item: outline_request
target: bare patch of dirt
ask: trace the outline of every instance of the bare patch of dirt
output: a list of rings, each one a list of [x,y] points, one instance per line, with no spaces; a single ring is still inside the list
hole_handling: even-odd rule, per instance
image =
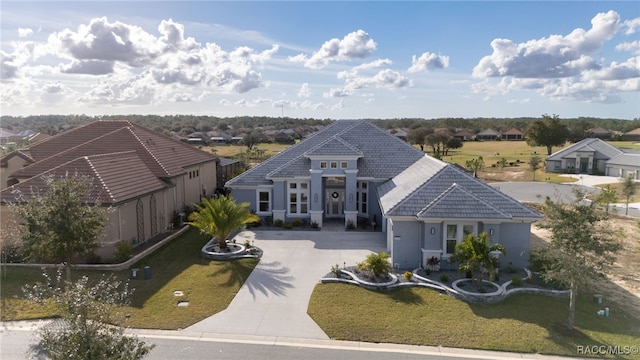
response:
[[[480,172],[479,176],[482,180],[486,182],[517,181],[526,181],[527,179],[525,178],[526,172],[522,170],[516,171],[512,171],[504,170],[506,171],[486,172]]]
[[[619,239],[622,243],[623,247],[618,256],[616,263],[612,267],[607,274],[609,280],[604,280],[595,284],[595,291],[604,295],[605,301],[612,301],[626,308],[632,313],[640,314],[640,232],[638,227],[639,219],[620,215],[610,215],[609,221],[613,229],[620,233]],[[530,246],[532,250],[542,247],[547,245],[550,238],[550,231],[539,228],[534,224],[532,227],[531,242]]]

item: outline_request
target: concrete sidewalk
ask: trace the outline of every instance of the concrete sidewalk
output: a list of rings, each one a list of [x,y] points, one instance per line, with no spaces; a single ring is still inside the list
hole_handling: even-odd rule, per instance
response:
[[[244,231],[237,235],[236,241],[242,243],[246,240],[254,241],[254,245],[264,250],[263,257],[235,297],[227,309],[187,328],[183,331],[195,332],[218,333],[315,339],[329,339],[326,335],[306,313],[311,294],[319,279],[330,272],[331,266],[336,264],[352,266],[361,261],[369,254],[386,250],[384,234],[377,232],[277,231]]]

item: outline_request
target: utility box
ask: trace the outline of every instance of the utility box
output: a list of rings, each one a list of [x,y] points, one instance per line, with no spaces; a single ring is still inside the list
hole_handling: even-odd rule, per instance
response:
[[[139,269],[135,268],[133,269],[131,269],[130,279],[138,279]]]
[[[144,269],[144,279],[147,280],[151,279],[152,275],[151,271],[151,267],[149,266],[145,266]]]

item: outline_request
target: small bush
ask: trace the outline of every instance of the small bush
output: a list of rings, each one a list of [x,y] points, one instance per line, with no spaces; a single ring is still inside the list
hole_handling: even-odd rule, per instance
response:
[[[407,280],[411,280],[413,276],[412,272],[408,271],[405,271],[403,274],[404,278]]]
[[[522,282],[522,278],[518,277],[513,277],[512,280],[511,285],[515,287],[518,287],[522,286],[523,280]]]
[[[245,240],[243,246],[244,244],[245,248],[250,248],[251,246],[251,242],[247,239]]]
[[[432,270],[429,268],[428,268],[424,270],[427,276],[431,275]]]
[[[441,282],[446,283],[450,280],[449,279],[447,275],[445,274],[441,274],[439,278]]]
[[[114,256],[116,263],[121,263],[126,261],[130,259],[132,255],[133,251],[133,247],[131,243],[127,241],[123,240],[118,242],[117,242],[115,247],[116,249]]]
[[[517,273],[517,269],[511,265],[510,265],[506,267],[505,272],[508,274],[513,274]]]
[[[288,229],[292,229],[294,226],[293,222],[286,222],[283,224],[283,228]]]
[[[315,222],[311,222],[311,225],[310,225],[312,229],[317,229],[319,228],[319,224],[318,223],[314,221]]]
[[[283,227],[284,225],[284,221],[281,220],[281,219],[277,219],[273,222],[274,226],[279,227]]]
[[[356,228],[353,222],[354,221],[348,220],[346,227],[346,229],[350,230],[354,230]]]
[[[336,264],[331,267],[331,271],[336,277],[340,277],[341,275],[341,270],[339,265],[337,264]]]
[[[295,219],[291,221],[292,228],[293,227],[298,227],[302,226],[303,223],[301,219]]]
[[[373,253],[368,255],[363,263],[366,270],[370,271],[375,276],[387,276],[393,267],[389,261],[390,256],[385,252],[381,252],[377,254]]]

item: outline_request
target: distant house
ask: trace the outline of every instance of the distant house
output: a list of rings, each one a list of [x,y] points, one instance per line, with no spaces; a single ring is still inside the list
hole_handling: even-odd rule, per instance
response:
[[[519,268],[526,266],[529,258],[530,224],[540,218],[539,214],[455,166],[435,159],[367,121],[361,120],[340,120],[225,183],[237,201],[248,202],[257,215],[283,221],[301,220],[316,224],[321,228],[327,221],[340,221],[347,227],[351,224],[357,226],[364,224],[367,228],[385,233],[387,240],[387,249],[395,266],[405,269],[426,266],[426,261],[432,257],[447,259],[452,255],[456,244],[469,234],[488,233],[493,241],[505,245],[509,254],[500,260]]]
[[[226,144],[230,142],[232,138],[230,135],[224,132],[220,131],[221,132],[212,131],[207,133],[207,135],[212,143],[215,144]]]
[[[459,130],[453,134],[453,137],[457,138],[463,141],[469,141],[474,139],[475,138],[475,134],[469,130],[467,129],[461,129]]]
[[[234,136],[230,139],[230,143],[236,144],[240,144],[243,142],[244,138],[246,135],[246,133],[241,133]]]
[[[586,132],[589,137],[592,138],[596,138],[606,140],[611,139],[612,135],[613,137],[613,132],[609,130],[605,129],[601,127],[597,127],[589,129]]]
[[[396,129],[391,129],[387,130],[388,133],[404,141],[406,141],[407,140],[408,130],[404,128],[394,128]]]
[[[97,121],[62,133],[8,154],[0,158],[1,176],[0,208],[2,225],[4,230],[13,215],[6,204],[30,201],[37,192],[48,191],[43,176],[61,177],[76,174],[87,176],[92,179],[92,191],[85,201],[111,208],[97,254],[105,258],[111,258],[119,241],[128,241],[134,246],[141,246],[171,227],[177,214],[181,213],[185,207],[201,201],[202,197],[213,195],[216,188],[216,169],[217,157],[173,138],[160,134],[129,121]]]
[[[640,128],[638,128],[633,130],[632,130],[621,135],[621,140],[626,141],[640,141]]]
[[[294,134],[284,131],[280,131],[274,135],[274,142],[278,143],[279,144],[291,144],[295,143],[295,139]]]
[[[594,138],[588,138],[569,146],[549,156],[546,161],[546,166],[547,172],[566,173],[575,173],[596,174],[619,177],[625,177],[632,173],[635,179],[640,179],[640,153],[634,153],[626,152],[611,145],[600,139]]]
[[[499,138],[500,138],[500,133],[497,131],[493,129],[486,129],[476,134],[476,140],[481,141],[488,141],[495,140]]]
[[[509,130],[501,133],[501,138],[502,140],[511,141],[522,141],[524,138],[524,133],[519,130],[515,128],[513,128]]]

